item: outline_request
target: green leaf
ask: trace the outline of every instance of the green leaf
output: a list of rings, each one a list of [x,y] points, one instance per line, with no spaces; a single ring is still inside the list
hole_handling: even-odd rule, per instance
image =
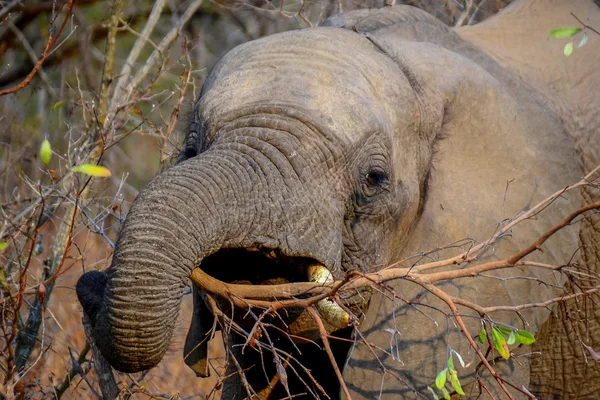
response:
[[[556,28],[551,30],[549,34],[551,38],[568,38],[572,37],[578,33],[583,29],[579,27],[559,27],[561,28]]]
[[[527,331],[523,330],[519,330],[516,335],[515,338],[516,342],[527,345],[530,345],[535,342],[535,339],[533,335]]]
[[[484,324],[483,324],[479,333],[479,340],[481,344],[484,344],[486,341],[487,335]]]
[[[447,377],[447,373],[448,369],[447,368],[443,370],[436,376],[435,382],[435,386],[439,389],[442,389],[444,386],[446,382]]]
[[[455,371],[451,373],[450,374],[450,379],[452,386],[457,393],[461,395],[464,395],[464,391],[462,389],[458,376],[458,375]]]
[[[443,396],[445,400],[451,400],[451,398],[448,392],[445,387],[443,389],[442,387]]]
[[[53,105],[51,110],[54,111],[55,111],[61,108],[64,102],[63,101],[59,101],[57,102]]]
[[[7,242],[1,241],[0,242],[0,251],[4,250],[7,246],[8,245]]]
[[[45,166],[48,166],[51,160],[52,155],[52,151],[50,143],[47,139],[44,139],[40,147],[40,149],[39,153],[40,159]]]
[[[514,344],[516,340],[516,336],[514,331],[511,331],[507,340],[507,344],[510,345]]]
[[[448,360],[447,365],[448,363],[448,369],[452,371],[453,370],[454,370],[453,360],[452,355],[452,353],[451,353]]]
[[[492,327],[492,334],[493,338],[494,346],[501,356],[505,359],[509,359],[510,354],[505,338],[497,327]]]
[[[496,326],[495,328],[500,331],[503,335],[509,335],[512,331],[513,330],[502,326]]]
[[[574,43],[570,42],[566,44],[563,51],[565,56],[569,56],[572,54],[573,50],[573,44]]]
[[[111,171],[106,168],[101,166],[89,164],[85,164],[71,168],[73,172],[83,173],[90,176],[95,177],[107,177],[111,176]]]

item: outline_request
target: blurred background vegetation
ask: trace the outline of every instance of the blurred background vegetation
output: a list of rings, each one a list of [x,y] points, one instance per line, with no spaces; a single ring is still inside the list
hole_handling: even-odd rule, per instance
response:
[[[329,15],[360,8],[378,8],[391,5],[392,0],[188,0],[184,1],[114,0],[13,0],[0,2],[0,349],[0,398],[92,398],[100,393],[92,353],[87,345],[73,285],[84,271],[108,267],[116,234],[134,198],[150,179],[175,161],[193,105],[208,71],[223,54],[238,44],[277,32],[320,25]],[[116,376],[121,398],[183,398],[193,396],[217,397],[223,361],[219,340],[211,342],[211,378],[199,379],[183,364],[182,351],[191,305],[189,299],[185,304],[171,349],[161,364],[147,373]],[[503,8],[511,0],[415,0],[401,2],[425,9],[450,25],[473,24]],[[111,171],[111,177],[95,177],[71,171],[74,165],[99,164]],[[42,141],[49,141],[53,154],[47,166],[39,157]]]

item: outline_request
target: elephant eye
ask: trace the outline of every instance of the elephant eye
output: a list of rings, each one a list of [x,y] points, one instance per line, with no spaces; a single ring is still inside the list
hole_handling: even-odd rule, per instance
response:
[[[375,195],[386,189],[389,183],[389,179],[387,174],[383,171],[378,169],[371,169],[366,173],[365,178],[363,190],[364,195],[370,197]]]
[[[372,170],[367,173],[365,177],[367,185],[374,188],[378,187],[382,187],[388,184],[389,179],[386,173],[382,171],[378,170]]]

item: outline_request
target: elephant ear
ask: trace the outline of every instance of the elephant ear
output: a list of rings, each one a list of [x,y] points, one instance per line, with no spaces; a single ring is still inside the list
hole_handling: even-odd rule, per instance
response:
[[[200,117],[199,109],[200,101],[196,102],[191,115],[183,145],[176,162],[179,163],[196,156],[206,150],[207,144],[207,139],[205,133],[205,128],[204,123]],[[202,98],[212,85],[213,77],[220,63],[220,61],[213,69],[205,81],[202,87],[199,98]]]
[[[208,145],[208,141],[206,134],[205,124],[200,115],[200,101],[196,101],[191,114],[184,142],[176,162],[179,163],[194,157],[205,151]],[[205,94],[209,91],[213,84],[215,77],[218,76],[220,70],[224,62],[222,58],[212,69],[204,82],[198,99],[202,99]]]
[[[176,162],[179,163],[196,156],[204,150],[205,142],[204,128],[198,116],[197,105],[193,111],[191,116],[183,146]]]
[[[540,102],[530,88],[516,79],[493,60],[433,18],[424,16],[417,9],[401,7],[391,19],[381,11],[384,22],[378,25],[376,14],[370,14],[365,21],[354,21],[352,26],[361,34],[361,27],[370,27],[365,35],[377,48],[394,60],[417,95],[421,106],[415,123],[432,125],[433,137],[422,138],[431,146],[437,148],[429,166],[431,174],[426,202],[421,216],[411,231],[406,245],[388,259],[389,263],[438,248],[446,249],[421,258],[410,258],[409,266],[455,255],[467,249],[472,240],[484,240],[496,230],[499,222],[513,217],[553,192],[577,180],[580,172],[573,146],[559,119]],[[361,327],[360,344],[354,347],[343,372],[353,398],[413,398],[419,393],[428,397],[427,386],[433,385],[437,374],[447,366],[450,350],[457,351],[471,367],[457,368],[462,383],[474,380],[478,360],[464,335],[456,325],[446,304],[422,287],[408,280],[399,279],[389,283],[395,296],[374,294]],[[502,279],[481,277],[435,283],[436,287],[450,295],[485,306],[528,303],[549,297],[549,289],[536,283],[542,272],[529,269],[517,272],[526,279],[504,279],[516,274],[513,269],[489,273]],[[502,259],[530,242],[566,214],[563,199],[545,211],[546,218],[519,228],[480,257],[479,262]],[[569,230],[553,239],[536,262],[567,261],[577,246],[577,230]],[[497,373],[511,375],[511,383],[528,386],[528,360],[522,357],[517,364],[512,359],[494,365]],[[531,309],[522,314],[529,325],[528,330],[535,331],[548,315],[547,310]],[[471,310],[459,308],[460,312],[471,314],[474,318],[464,318],[470,336],[475,336],[481,327],[479,316]],[[493,313],[495,320],[514,326],[523,326],[516,314]],[[493,393],[498,387],[489,380],[484,383]],[[411,157],[400,150],[395,157]],[[401,136],[406,130],[399,126],[396,133]]]

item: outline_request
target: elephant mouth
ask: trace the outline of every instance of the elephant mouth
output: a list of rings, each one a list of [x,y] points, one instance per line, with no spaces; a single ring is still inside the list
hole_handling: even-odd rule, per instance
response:
[[[203,272],[218,280],[226,283],[248,285],[277,285],[290,283],[309,282],[325,283],[334,281],[333,274],[320,262],[312,258],[285,255],[280,249],[258,248],[224,248],[205,258],[199,266]],[[319,338],[319,329],[312,316],[303,307],[289,307],[265,318],[261,316],[261,322],[273,325],[296,337],[301,341],[306,339],[314,340]],[[348,326],[352,316],[346,311],[358,316],[365,305],[362,296],[343,299],[344,309],[330,299],[324,299],[314,304],[327,331],[331,333]],[[234,321],[244,329],[250,329],[257,321],[258,313],[235,309],[229,299],[217,298],[216,302],[223,315],[233,315]],[[298,298],[305,298],[311,295],[299,295]]]
[[[206,273],[217,279],[227,283],[261,285],[269,285],[307,281],[305,272],[308,265],[318,263],[311,258],[285,256],[279,249],[253,248],[224,248],[205,258],[199,267]]]

